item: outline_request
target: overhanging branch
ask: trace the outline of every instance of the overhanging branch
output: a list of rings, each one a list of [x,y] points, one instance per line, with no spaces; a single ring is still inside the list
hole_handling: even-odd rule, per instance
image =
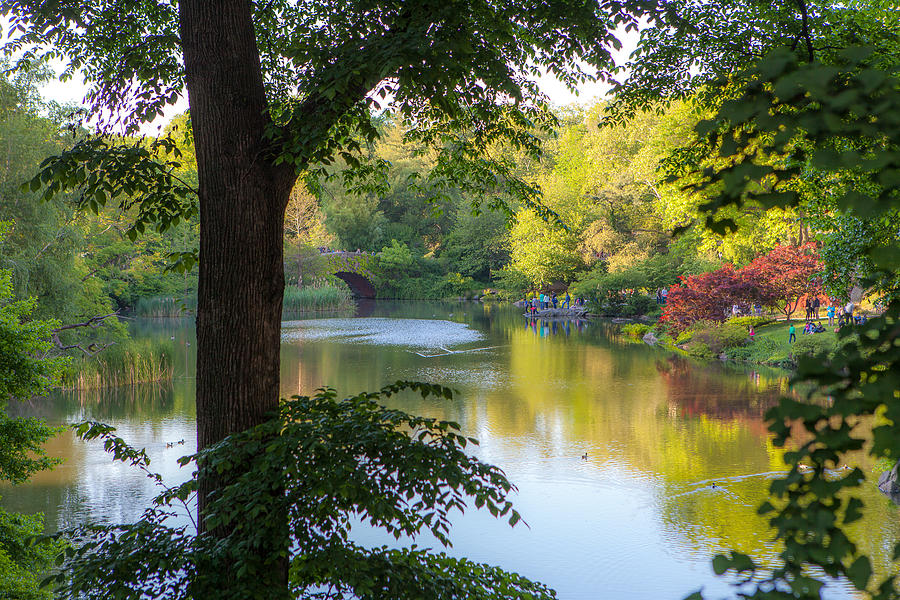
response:
[[[86,356],[90,357],[94,356],[106,348],[116,343],[112,342],[102,344],[93,342],[84,347],[82,344],[73,344],[67,345],[62,342],[59,336],[60,332],[80,328],[88,328],[95,329],[101,325],[108,318],[118,316],[118,312],[114,312],[105,315],[95,316],[83,322],[64,325],[52,330],[51,337],[58,349],[63,350],[77,349],[83,352]]]

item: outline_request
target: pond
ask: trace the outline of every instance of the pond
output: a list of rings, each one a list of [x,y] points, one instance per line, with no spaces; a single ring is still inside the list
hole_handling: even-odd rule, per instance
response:
[[[455,518],[450,553],[501,566],[552,586],[563,600],[602,598],[679,599],[702,587],[713,598],[729,593],[728,583],[713,575],[709,558],[730,547],[760,557],[773,555],[772,535],[754,509],[765,498],[770,480],[785,469],[781,449],[773,447],[762,416],[788,388],[784,372],[699,363],[620,338],[617,326],[602,322],[546,322],[526,320],[516,308],[499,305],[379,302],[361,305],[356,316],[291,320],[283,323],[282,395],[307,394],[328,385],[346,396],[404,378],[439,383],[459,390],[453,400],[426,400],[412,395],[390,399],[399,409],[458,422],[465,433],[480,440],[477,456],[502,468],[519,489],[512,499],[528,524],[513,527],[475,510]],[[173,384],[54,396],[10,407],[15,415],[39,415],[58,425],[92,418],[109,423],[130,443],[148,450],[154,468],[172,482],[186,478],[175,459],[194,450],[195,424],[193,365],[196,351],[191,321],[136,322],[133,335],[175,339],[179,372]],[[99,444],[83,444],[67,432],[50,442],[49,452],[67,459],[57,470],[36,475],[26,486],[0,489],[5,507],[24,512],[44,511],[50,530],[69,527],[88,519],[115,522],[137,519],[156,489],[132,468],[111,463]],[[863,493],[870,513],[853,531],[857,542],[874,557],[877,572],[886,573],[892,541],[900,538],[896,508],[868,483]],[[353,535],[363,544],[396,544],[393,538],[360,526]],[[828,597],[851,597],[846,586],[837,581],[828,591]],[[417,544],[436,547],[436,541],[422,537]]]

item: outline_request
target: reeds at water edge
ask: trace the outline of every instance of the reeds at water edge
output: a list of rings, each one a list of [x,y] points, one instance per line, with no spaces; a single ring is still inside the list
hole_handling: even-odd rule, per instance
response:
[[[334,311],[349,310],[354,307],[354,300],[347,286],[328,283],[322,283],[300,288],[293,286],[286,287],[284,295],[283,313]]]
[[[174,376],[174,345],[167,341],[159,341],[147,339],[137,340],[132,339],[108,347],[95,356],[76,359],[67,373],[63,376],[60,387],[67,390],[82,389],[96,389],[172,380]]]

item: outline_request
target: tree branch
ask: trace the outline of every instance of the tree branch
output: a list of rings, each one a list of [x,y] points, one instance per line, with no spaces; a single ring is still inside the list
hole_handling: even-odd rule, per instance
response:
[[[805,42],[808,54],[808,58],[810,62],[814,62],[814,51],[810,35],[808,21],[808,12],[805,0],[797,0],[797,3],[800,9],[802,21],[802,35]]]
[[[116,343],[112,342],[104,344],[100,344],[96,342],[92,342],[85,347],[80,344],[75,344],[67,345],[63,344],[59,336],[60,332],[73,329],[87,327],[94,329],[98,327],[108,318],[118,316],[118,312],[114,312],[105,315],[92,317],[85,322],[64,325],[52,330],[51,336],[58,349],[63,350],[77,349],[82,351],[86,355],[90,357],[94,356],[104,349]]]

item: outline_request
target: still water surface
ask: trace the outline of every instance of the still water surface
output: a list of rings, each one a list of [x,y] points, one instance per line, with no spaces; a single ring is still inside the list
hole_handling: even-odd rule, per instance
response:
[[[787,388],[783,373],[696,363],[619,338],[615,327],[601,322],[546,323],[526,321],[517,309],[476,304],[375,303],[359,307],[363,316],[288,321],[283,324],[282,395],[307,394],[326,384],[345,394],[374,389],[401,378],[441,383],[460,391],[453,400],[426,400],[412,395],[391,399],[392,404],[407,411],[459,422],[465,434],[479,438],[478,456],[503,468],[519,489],[513,500],[529,525],[513,527],[475,511],[455,519],[452,553],[499,565],[552,586],[563,600],[604,598],[677,599],[703,587],[711,598],[729,594],[728,585],[713,575],[709,560],[714,553],[731,547],[758,556],[772,555],[771,535],[755,512],[772,478],[784,469],[780,450],[772,446],[762,415]],[[175,339],[179,372],[173,385],[136,387],[88,394],[63,394],[10,408],[19,415],[39,415],[59,425],[94,418],[114,425],[123,439],[148,450],[154,468],[173,482],[186,478],[175,459],[194,450],[195,422],[193,369],[195,345],[190,321],[136,323],[135,335]],[[67,432],[50,443],[50,452],[67,460],[54,471],[36,475],[26,487],[0,489],[5,507],[26,512],[45,512],[50,530],[65,528],[90,519],[115,523],[136,519],[157,490],[132,468],[111,463],[99,444],[84,444]],[[869,485],[864,491],[871,514],[857,527],[857,542],[874,555],[879,572],[887,572],[890,543],[900,537],[896,509]],[[356,541],[377,545],[397,543],[390,537],[360,526]],[[850,597],[846,587],[837,582],[828,596]],[[421,538],[419,546],[436,545],[433,539]]]

